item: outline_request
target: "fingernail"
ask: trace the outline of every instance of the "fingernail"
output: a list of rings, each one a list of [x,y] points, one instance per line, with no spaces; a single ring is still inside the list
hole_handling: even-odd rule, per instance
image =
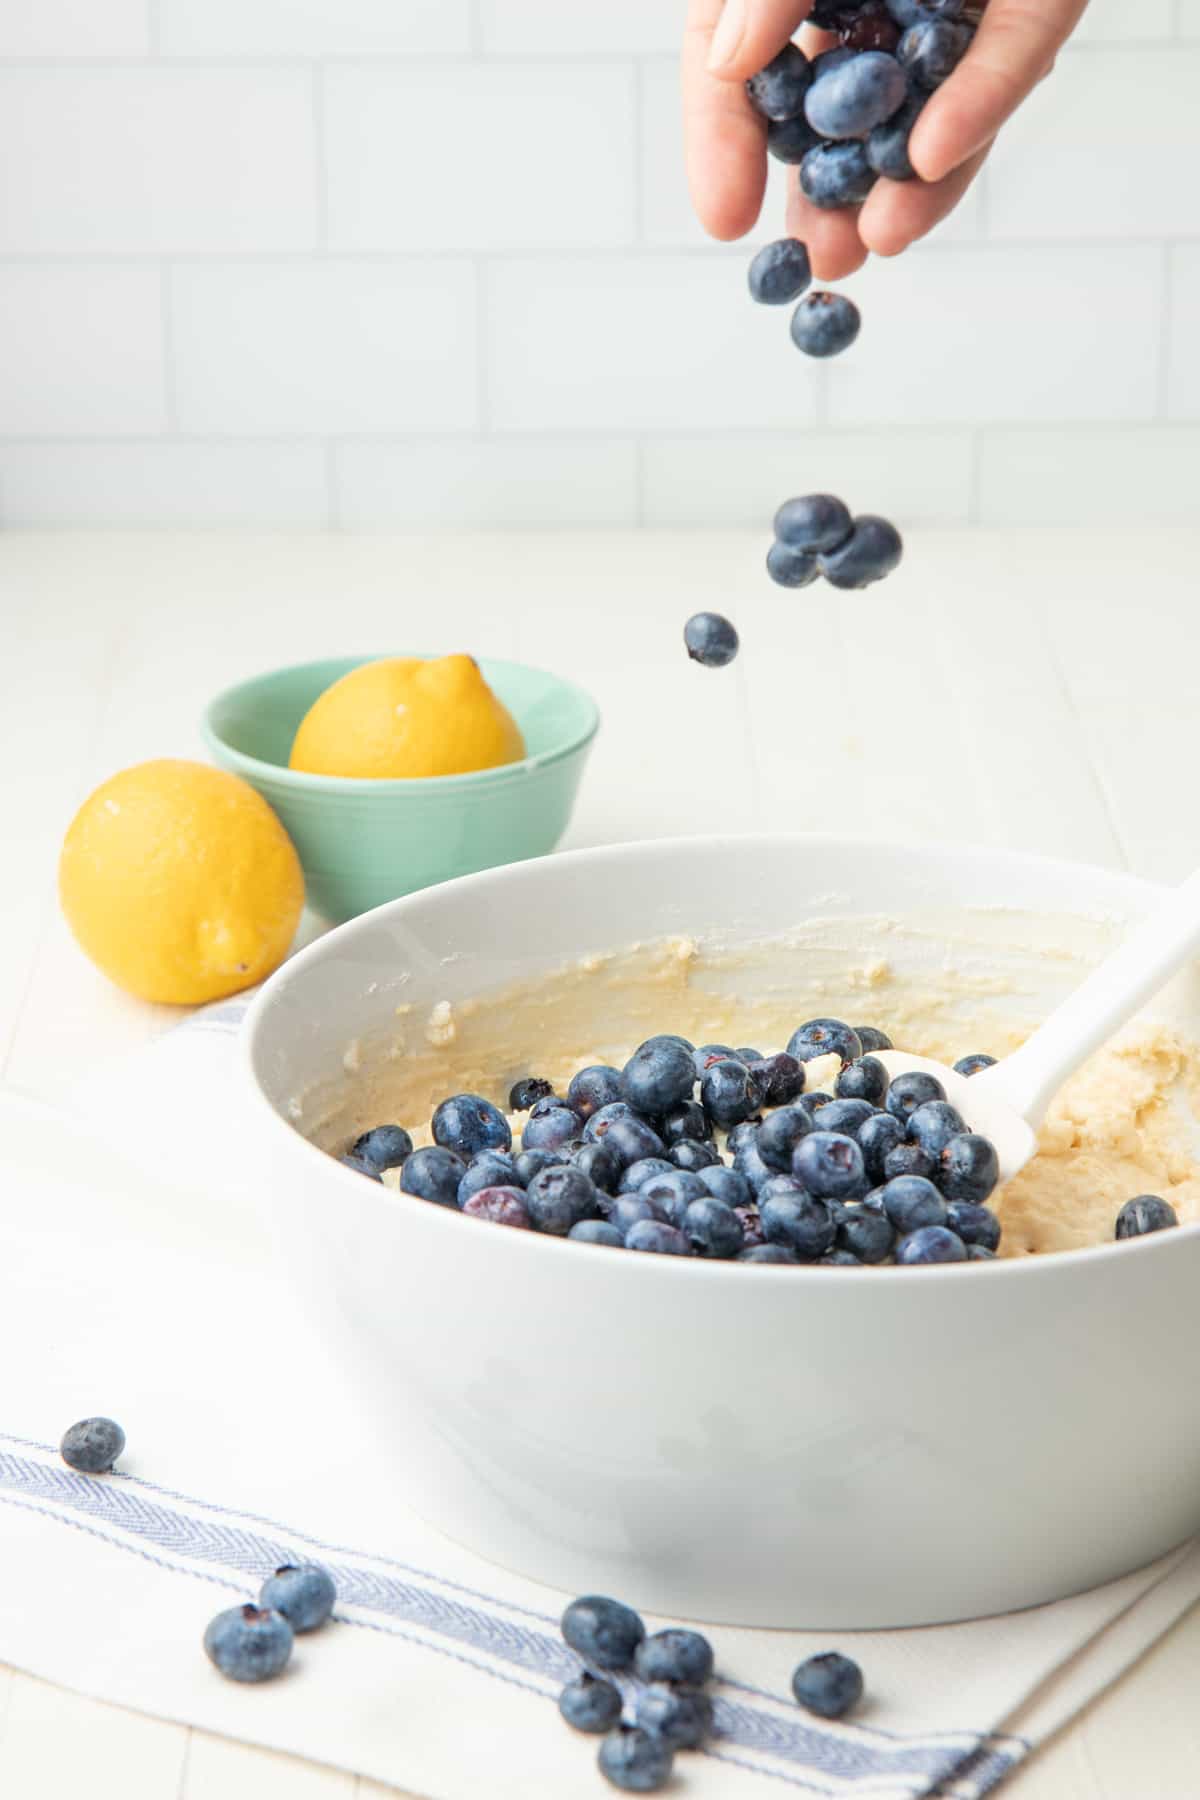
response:
[[[710,71],[719,71],[731,61],[739,47],[744,33],[746,9],[746,0],[726,0],[711,42],[707,65]]]

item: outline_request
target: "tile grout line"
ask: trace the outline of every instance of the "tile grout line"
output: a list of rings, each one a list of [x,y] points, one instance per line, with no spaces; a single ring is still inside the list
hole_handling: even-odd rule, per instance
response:
[[[646,487],[646,434],[638,433],[634,440],[635,491],[635,511],[634,524],[639,530],[647,525],[648,499]]]
[[[194,1728],[189,1725],[183,1727],[185,1738],[179,1773],[179,1779],[176,1796],[176,1800],[187,1800],[188,1786],[189,1782]]]
[[[633,222],[635,243],[640,246],[646,243],[646,139],[644,115],[645,93],[642,61],[635,59],[632,64],[632,158],[634,193],[634,205]]]
[[[163,51],[162,0],[146,0],[147,12],[146,16],[148,49],[151,59],[161,59]]]
[[[475,256],[475,329],[477,434],[487,437],[491,437],[491,403],[488,361],[488,319],[489,291],[487,258],[482,254]]]
[[[314,159],[316,254],[321,260],[328,256],[330,245],[329,220],[329,190],[327,156],[324,68],[320,62],[314,62],[312,67],[311,86],[311,119],[314,137]]]
[[[1175,259],[1173,242],[1166,240],[1162,247],[1162,257],[1157,382],[1157,421],[1160,425],[1175,422],[1170,420],[1170,396],[1175,310],[1174,291]]]
[[[1131,863],[1128,848],[1118,826],[1107,784],[1104,778],[1095,746],[1086,727],[1044,615],[1040,621],[1040,634],[1048,665],[1053,674],[1067,712],[1075,728],[1079,745],[1117,855],[1123,868],[1130,871]]]
[[[160,324],[163,365],[164,406],[167,426],[166,441],[170,442],[178,437],[179,427],[178,388],[175,348],[173,279],[170,261],[164,259],[160,271]]]
[[[971,463],[968,491],[967,524],[971,527],[979,527],[981,520],[982,462],[983,450],[983,431],[976,427],[970,434],[969,452]]]
[[[469,53],[473,58],[484,59],[487,54],[484,47],[484,38],[482,16],[482,0],[467,0],[468,41]]]
[[[344,528],[343,511],[341,502],[340,461],[336,442],[331,438],[324,442],[322,452],[326,510],[326,528],[333,532],[341,532]]]

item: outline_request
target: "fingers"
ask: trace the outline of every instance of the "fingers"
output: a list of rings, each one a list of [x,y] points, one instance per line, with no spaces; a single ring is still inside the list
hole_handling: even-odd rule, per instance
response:
[[[693,207],[704,228],[723,241],[741,236],[754,225],[761,207],[767,175],[766,125],[751,105],[743,84],[717,79],[707,68],[713,31],[721,14],[720,0],[690,0],[682,63],[684,130],[687,171]]]
[[[839,281],[853,273],[865,263],[868,254],[859,232],[859,209],[827,210],[815,207],[797,186],[788,198],[787,231],[806,244],[814,277],[819,282]]]
[[[764,67],[780,50],[810,11],[812,0],[726,0],[714,27],[707,62],[710,72],[724,81],[744,81]]]
[[[928,183],[938,183],[986,145],[1044,74],[1085,9],[1088,0],[991,0],[967,55],[921,113],[913,132],[910,153],[916,171]]]
[[[990,144],[969,158],[938,183],[879,181],[860,210],[857,230],[867,251],[885,257],[895,256],[926,235],[957,206],[985,160],[990,148]]]

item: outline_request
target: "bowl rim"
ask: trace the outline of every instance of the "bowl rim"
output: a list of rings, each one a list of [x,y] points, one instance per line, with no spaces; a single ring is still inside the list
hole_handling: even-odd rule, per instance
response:
[[[1118,869],[1030,852],[933,840],[888,839],[866,834],[807,832],[696,835],[667,839],[647,838],[556,853],[469,874],[395,899],[336,926],[283,963],[256,992],[239,1031],[238,1062],[254,1100],[297,1154],[322,1159],[331,1181],[351,1183],[362,1202],[364,1179],[311,1142],[275,1108],[258,1079],[255,1064],[258,1037],[278,992],[303,976],[310,963],[319,963],[333,940],[367,928],[369,923],[445,888],[525,878],[541,863],[567,861],[573,865],[622,859],[652,850],[668,856],[689,854],[702,846],[714,854],[786,845],[838,851],[867,849],[934,862],[946,858],[979,857],[995,863],[1119,881],[1151,903],[1169,890],[1167,886]],[[963,1281],[987,1266],[990,1281],[1038,1282],[1056,1277],[1083,1279],[1089,1269],[1099,1276],[1123,1257],[1172,1254],[1170,1244],[1200,1239],[1200,1222],[1131,1239],[1017,1258],[997,1258],[991,1265],[970,1262],[887,1268],[888,1291],[926,1292],[937,1283]],[[820,1264],[757,1265],[754,1277],[733,1277],[736,1261],[635,1253],[619,1264],[611,1246],[574,1243],[574,1253],[609,1254],[615,1269],[629,1268],[628,1278],[724,1282],[749,1279],[809,1287],[814,1281],[829,1282],[831,1272]],[[492,1227],[496,1255],[562,1256],[562,1241],[534,1231],[517,1231],[481,1219],[471,1224]],[[462,1229],[459,1212],[371,1182],[372,1197],[388,1205],[412,1201],[416,1226],[436,1232]],[[839,1285],[857,1287],[880,1278],[882,1271],[867,1265],[839,1270]]]
[[[345,662],[344,674],[364,664],[402,656],[417,660],[434,661],[448,652],[390,651],[362,656],[323,657],[275,667],[225,687],[207,702],[200,717],[200,734],[211,755],[231,761],[249,777],[274,783],[285,789],[351,796],[447,793],[457,788],[498,785],[520,776],[544,769],[586,750],[601,726],[601,712],[593,695],[577,683],[539,665],[489,656],[474,657],[481,668],[520,670],[538,675],[573,697],[582,707],[586,722],[567,739],[552,749],[489,768],[442,776],[377,778],[333,776],[300,771],[250,755],[230,744],[215,727],[216,710],[274,678]]]

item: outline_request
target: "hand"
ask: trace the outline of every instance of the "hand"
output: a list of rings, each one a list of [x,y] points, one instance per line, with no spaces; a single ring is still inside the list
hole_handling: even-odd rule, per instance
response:
[[[991,0],[967,55],[922,111],[910,141],[910,155],[921,181],[879,180],[862,207],[833,212],[815,208],[794,184],[789,197],[787,231],[806,242],[815,276],[825,281],[841,279],[862,265],[870,252],[893,257],[930,231],[961,199],[984,160],[998,129],[1053,66],[1055,55],[1086,9],[1087,0]],[[696,214],[713,237],[732,240],[750,230],[759,216],[767,175],[766,128],[747,97],[743,83],[769,62],[807,17],[813,0],[690,0],[683,55],[684,118],[689,181]],[[810,30],[813,51],[835,42]]]

